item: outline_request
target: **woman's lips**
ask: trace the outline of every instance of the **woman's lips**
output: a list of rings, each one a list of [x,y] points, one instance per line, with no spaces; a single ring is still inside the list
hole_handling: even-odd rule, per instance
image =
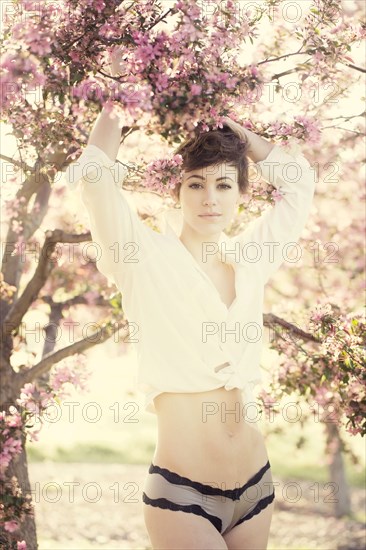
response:
[[[221,214],[206,214],[204,215],[199,215],[199,217],[210,218],[217,218],[221,216]]]

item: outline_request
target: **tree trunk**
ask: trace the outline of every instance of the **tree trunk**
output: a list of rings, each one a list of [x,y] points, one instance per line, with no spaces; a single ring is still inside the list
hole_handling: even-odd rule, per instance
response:
[[[7,550],[12,550],[17,548],[16,541],[20,541],[24,540],[27,544],[27,550],[37,550],[38,548],[36,528],[35,518],[33,514],[31,515],[26,515],[20,525],[19,529],[10,534],[0,525],[0,544],[2,549]],[[29,495],[31,498],[31,487],[28,472],[27,456],[25,446],[25,437],[22,433],[22,451],[12,459],[6,472],[6,478],[11,479],[14,475],[17,480],[23,496]],[[30,498],[28,502],[32,502]]]
[[[335,422],[326,422],[325,425],[327,437],[327,445],[331,445],[330,461],[329,465],[330,479],[335,485],[335,489],[330,499],[335,501],[334,504],[334,512],[336,517],[338,518],[342,516],[351,514],[351,505],[349,489],[345,474],[344,463],[342,453],[342,441],[340,437],[338,426]]]

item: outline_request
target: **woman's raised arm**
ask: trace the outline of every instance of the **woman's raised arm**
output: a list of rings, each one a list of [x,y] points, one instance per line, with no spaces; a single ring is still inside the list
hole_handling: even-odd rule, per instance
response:
[[[95,145],[107,154],[110,159],[114,162],[116,159],[120,145],[121,131],[123,124],[117,112],[116,106],[113,103],[107,107],[103,107],[95,122],[87,143],[89,145]],[[118,45],[110,52],[110,72],[112,76],[117,76],[119,72],[121,59],[121,49]]]
[[[114,110],[110,113],[104,107],[93,128],[87,144],[79,158],[67,166],[65,173],[65,178],[71,190],[76,189],[80,181],[81,199],[88,213],[89,219],[89,225],[93,241],[97,247],[97,256],[96,263],[98,270],[116,284],[120,290],[132,284],[135,270],[154,253],[154,239],[156,232],[151,228],[143,223],[136,212],[129,207],[122,185],[128,171],[125,165],[115,160],[119,149],[121,129],[118,118],[113,116]],[[111,69],[116,75],[117,66]]]
[[[116,108],[113,104],[111,112],[105,107],[103,107],[96,120],[88,140],[87,145],[95,145],[100,149],[114,162],[115,162],[120,146],[121,131],[123,123],[116,112]]]
[[[244,128],[227,117],[224,122],[244,139],[248,139],[250,146],[248,155],[255,163],[260,172],[262,178],[281,191],[281,198],[264,211],[259,217],[254,220],[238,235],[231,239],[232,243],[239,243],[242,257],[246,262],[257,263],[264,285],[288,257],[288,246],[296,245],[308,219],[313,201],[316,180],[314,171],[306,157],[301,152],[294,154]],[[255,259],[250,258],[254,251]]]
[[[225,124],[231,128],[233,132],[240,136],[243,140],[248,142],[249,146],[248,151],[248,155],[251,160],[256,163],[266,159],[273,148],[275,144],[252,132],[246,128],[239,124],[234,121],[228,117],[224,117]]]

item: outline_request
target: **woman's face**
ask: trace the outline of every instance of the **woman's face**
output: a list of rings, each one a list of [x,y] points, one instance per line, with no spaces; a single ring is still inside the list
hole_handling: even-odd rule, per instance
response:
[[[238,171],[236,167],[225,162],[218,165],[201,168],[187,172],[183,171],[183,178],[180,190],[180,202],[184,221],[194,230],[202,234],[216,234],[221,232],[231,222],[238,203],[241,196],[238,184]],[[219,215],[208,217],[203,215],[213,213]]]

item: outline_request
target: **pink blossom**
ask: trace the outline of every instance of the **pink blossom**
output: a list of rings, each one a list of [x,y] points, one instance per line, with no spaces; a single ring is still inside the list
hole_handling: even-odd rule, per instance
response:
[[[35,383],[31,382],[25,384],[22,389],[22,392],[28,395],[32,395],[35,391]]]
[[[312,311],[311,316],[311,320],[315,322],[320,320],[325,316],[323,315],[330,314],[332,310],[332,309],[330,304],[317,304]]]
[[[258,68],[256,66],[252,65],[250,67],[250,71],[253,77],[258,77],[259,75]]]
[[[17,541],[17,550],[27,550],[27,545],[25,541],[26,540],[21,540],[23,541]]]
[[[12,437],[10,437],[5,441],[3,449],[4,447],[8,452],[12,454],[16,454],[20,452],[21,450],[21,441],[17,440]]]
[[[10,454],[7,453],[7,451],[2,451],[4,452],[0,453],[0,469],[3,473],[8,466],[12,458]]]
[[[137,48],[135,49],[134,56],[137,63],[143,66],[148,65],[151,61],[156,59],[160,57],[163,53],[164,49],[164,43],[167,35],[164,34],[156,38],[153,43],[150,33],[144,33],[139,30],[135,30],[131,34],[137,45]]]
[[[155,80],[156,87],[158,91],[161,91],[169,87],[169,79],[167,75],[163,73],[160,73],[156,75]]]
[[[361,426],[357,427],[352,427],[351,423],[347,428],[346,426],[346,431],[347,431],[353,435],[363,434],[363,431]]]
[[[81,52],[75,51],[76,50],[71,50],[69,53],[70,58],[75,62],[79,62],[81,59]]]
[[[33,430],[28,432],[29,440],[29,441],[33,442],[34,441],[39,441],[38,433],[39,434],[41,430],[42,429],[37,429],[39,430]]]
[[[192,84],[191,88],[191,92],[193,96],[196,95],[200,95],[202,91],[202,86],[197,84]]]
[[[279,189],[275,189],[271,194],[275,201],[281,201],[283,198],[283,196],[280,190]]]
[[[302,125],[305,130],[307,138],[308,143],[312,143],[315,144],[319,142],[320,138],[320,121],[302,115],[298,115],[294,117],[296,122]]]
[[[176,154],[173,156],[173,160],[176,165],[181,165],[183,163],[183,159],[182,155],[178,154]]]
[[[183,157],[177,154],[172,157],[166,158],[156,159],[150,162],[146,167],[144,183],[145,186],[158,192],[164,193],[168,189],[172,189],[181,182],[182,176],[180,168],[183,162]]]
[[[86,370],[85,365],[86,357],[81,354],[77,354],[62,361],[62,362],[55,366],[50,375],[50,383],[52,387],[59,395],[64,395],[62,392],[64,383],[70,383],[82,390],[85,390],[87,381],[91,372]]]
[[[34,1],[35,0],[23,0],[22,3],[23,7],[27,10],[30,11],[34,11],[38,8],[39,10],[39,3]]]
[[[10,520],[5,522],[4,525],[5,530],[9,532],[13,532],[17,530],[19,527],[19,526],[18,522],[14,520]]]
[[[97,10],[99,12],[103,11],[103,10],[105,7],[105,2],[102,0],[93,0],[93,8]]]

